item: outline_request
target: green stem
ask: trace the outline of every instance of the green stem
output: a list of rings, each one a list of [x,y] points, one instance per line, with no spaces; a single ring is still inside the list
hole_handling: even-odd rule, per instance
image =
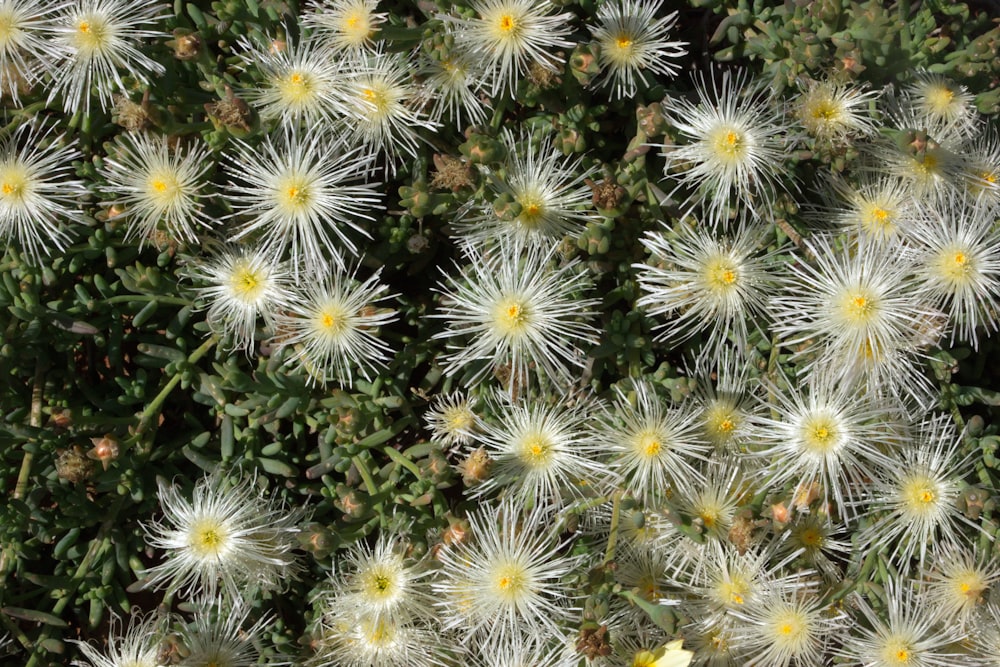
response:
[[[614,560],[618,534],[618,528],[620,520],[620,507],[622,495],[622,491],[620,490],[615,492],[612,498],[613,505],[607,546],[603,563],[606,566]]]
[[[395,463],[404,467],[419,479],[422,477],[419,467],[412,461],[408,459],[389,445],[382,450],[395,462]]]
[[[32,390],[32,400],[29,418],[29,425],[34,428],[40,428],[41,424],[42,391],[43,387],[43,366],[40,357],[36,362],[36,367]],[[26,492],[34,457],[32,452],[25,450],[23,456],[22,461],[11,497],[15,499],[22,499]],[[13,546],[5,546],[0,554],[0,591],[4,590],[7,576],[15,560],[13,553]]]
[[[160,303],[187,306],[192,305],[191,301],[180,297],[176,297],[157,295],[139,295],[132,294],[128,295],[122,295],[106,298],[101,302],[106,304],[125,303],[136,301],[148,302],[152,301],[156,301]]]
[[[111,540],[108,533],[115,524],[122,505],[127,496],[121,496],[111,511],[110,516],[101,526],[95,538],[91,541],[89,549],[73,574],[71,580],[64,593],[56,602],[51,613],[59,618],[69,603],[76,601],[76,593],[86,577],[92,570],[94,560],[111,546]],[[44,649],[40,648],[51,633],[51,627],[46,625],[35,644],[35,648],[25,667],[34,667],[39,664],[41,653]]]
[[[138,442],[159,415],[166,400],[175,387],[181,382],[182,373],[174,374],[156,397],[147,405],[139,419],[138,425],[132,438],[132,442]],[[200,360],[219,340],[218,336],[212,335],[203,344],[193,351],[187,360],[187,364],[193,364]]]
[[[365,462],[361,459],[360,455],[352,456],[352,462],[358,471],[370,496],[375,497],[378,493],[379,490],[370,471]]]

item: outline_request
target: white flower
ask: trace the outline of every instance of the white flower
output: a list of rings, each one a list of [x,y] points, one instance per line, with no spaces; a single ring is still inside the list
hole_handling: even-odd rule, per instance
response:
[[[524,634],[535,638],[562,636],[565,626],[573,616],[571,588],[562,580],[582,567],[581,557],[565,555],[563,546],[554,538],[551,517],[537,507],[530,511],[506,500],[493,507],[482,505],[468,517],[471,534],[462,542],[443,548],[437,553],[442,566],[433,587],[439,597],[437,607],[444,630],[457,630],[466,640],[476,637],[488,645],[506,645]]]
[[[489,404],[494,419],[483,422],[483,441],[493,461],[490,477],[472,491],[473,496],[491,495],[498,490],[505,490],[522,503],[560,507],[575,497],[592,492],[593,484],[604,469],[595,459],[596,452],[587,423],[592,404],[585,400],[570,405],[568,399],[561,397],[551,404],[526,395],[515,401],[501,393]]]
[[[252,607],[241,600],[226,605],[222,599],[203,598],[195,602],[197,608],[193,620],[184,626],[180,636],[188,654],[180,663],[181,667],[249,667],[258,664],[259,646],[271,621],[266,615],[248,627],[247,623]]]
[[[868,526],[856,537],[855,544],[868,549],[884,545],[895,545],[887,552],[886,559],[901,568],[907,567],[911,558],[917,555],[919,563],[924,565],[929,545],[958,544],[964,538],[960,529],[963,525],[979,530],[983,528],[964,516],[958,504],[963,485],[963,477],[969,472],[972,462],[969,456],[957,458],[962,441],[946,413],[920,423],[915,439],[896,453],[873,480],[867,512]]]
[[[827,192],[821,193],[832,202],[819,214],[826,220],[831,220],[845,232],[855,236],[865,243],[880,244],[898,243],[908,235],[914,221],[917,208],[905,181],[871,172],[863,172],[857,183],[852,183],[837,173],[826,179]]]
[[[61,224],[66,221],[83,223],[79,202],[86,194],[85,184],[74,177],[73,161],[82,157],[74,146],[61,146],[63,135],[53,136],[51,128],[21,125],[13,134],[0,139],[0,237],[16,243],[32,262],[37,263],[41,256],[65,249],[68,237]]]
[[[41,3],[34,0],[0,0],[0,26],[5,27],[0,33],[0,95],[8,95],[15,105],[21,106],[20,95],[38,84],[43,74],[51,69],[51,50],[44,39],[45,32],[49,30],[54,13],[61,8],[59,3]]]
[[[860,87],[845,83],[829,81],[818,82],[810,80],[794,102],[796,115],[801,125],[813,137],[836,144],[841,144],[859,136],[875,134],[876,126],[868,111],[869,103],[878,98],[879,94],[877,90],[865,91]]]
[[[796,592],[783,592],[766,595],[751,605],[733,612],[733,617],[739,621],[734,628],[732,641],[746,657],[747,664],[775,667],[787,667],[791,665],[821,665],[828,653],[827,647],[832,636],[846,630],[847,619],[844,613],[823,604],[822,599],[813,595]]]
[[[326,46],[314,38],[307,37],[296,41],[289,39],[276,49],[273,40],[263,45],[242,35],[237,42],[241,49],[238,54],[248,67],[256,68],[261,75],[253,79],[255,86],[245,91],[247,100],[256,107],[264,120],[278,120],[295,129],[301,125],[312,127],[343,115],[346,111],[344,99],[343,62]]]
[[[761,83],[752,81],[749,73],[741,70],[734,74],[727,70],[722,73],[721,84],[716,84],[714,70],[710,82],[703,76],[695,79],[697,105],[681,96],[667,96],[662,105],[670,122],[677,128],[683,141],[681,145],[665,146],[666,174],[679,181],[676,189],[685,188],[689,190],[685,203],[690,211],[701,201],[708,219],[717,225],[729,217],[730,206],[735,206],[741,216],[744,210],[752,214],[765,215],[781,186],[780,181],[792,144],[785,139],[788,128],[781,106],[775,102]]]
[[[692,524],[699,525],[705,533],[720,537],[727,535],[730,529],[746,484],[755,471],[744,461],[729,455],[719,460],[710,459],[703,474],[699,473],[700,479],[691,484],[677,485],[675,502],[682,512],[692,517]]]
[[[455,392],[450,394],[436,396],[424,417],[433,439],[445,445],[470,444],[479,428],[479,418],[475,411],[478,399],[463,392]]]
[[[682,223],[677,233],[647,232],[641,243],[651,252],[650,265],[634,264],[643,294],[635,304],[653,316],[667,316],[667,322],[656,327],[663,330],[658,339],[676,343],[702,332],[706,338],[702,351],[704,358],[714,357],[730,336],[736,348],[743,350],[749,337],[748,324],[765,312],[767,294],[772,291],[775,280],[767,273],[775,253],[758,255],[759,235],[755,230],[738,229],[732,237],[717,238],[704,230],[697,231]]]
[[[353,55],[345,75],[345,114],[343,130],[350,139],[349,143],[362,145],[364,150],[371,153],[385,153],[386,167],[390,174],[395,173],[396,165],[407,155],[415,159],[418,149],[419,129],[436,130],[436,123],[426,118],[418,108],[420,88],[412,79],[412,67],[408,59],[403,54],[378,52]]]
[[[449,654],[462,654],[462,648],[453,644],[436,629],[432,629],[408,620],[388,616],[376,617],[369,615],[345,614],[336,609],[333,614],[325,614],[315,656],[306,663],[309,667],[441,667],[452,664],[444,658]]]
[[[692,395],[696,407],[700,412],[700,419],[706,439],[715,446],[717,451],[734,451],[747,441],[749,431],[749,418],[753,410],[751,387],[756,387],[757,383],[751,385],[748,380],[748,374],[752,366],[752,361],[742,358],[742,350],[726,347],[721,349],[717,355],[700,357],[694,371],[690,374],[697,382]]]
[[[836,653],[847,660],[847,664],[868,667],[948,667],[979,664],[971,660],[971,656],[953,652],[964,636],[959,626],[942,617],[940,610],[930,605],[925,597],[918,594],[906,583],[891,579],[884,582],[885,595],[884,600],[885,609],[877,611],[862,597],[854,596],[854,605],[860,612],[859,622],[851,624],[853,633]]]
[[[929,299],[934,306],[948,313],[952,331],[952,344],[957,339],[978,349],[978,329],[986,329],[986,334],[997,331],[1000,308],[1000,233],[995,229],[996,211],[982,201],[967,204],[956,196],[932,208],[912,232],[918,246],[915,260],[917,276],[925,285]]]
[[[356,282],[354,274],[336,270],[312,277],[312,283],[277,320],[275,341],[280,348],[292,348],[292,355],[286,363],[295,365],[309,374],[310,380],[323,384],[333,379],[352,386],[355,371],[370,381],[377,370],[384,366],[392,349],[375,335],[377,328],[396,320],[396,311],[377,307],[378,303],[390,297],[387,286],[379,283],[380,269],[362,283]]]
[[[249,351],[253,345],[258,318],[263,318],[267,328],[272,329],[276,313],[289,307],[294,298],[291,288],[291,275],[287,266],[274,260],[268,253],[245,246],[223,250],[210,259],[198,261],[191,271],[192,277],[208,284],[197,290],[208,306],[207,321],[211,330],[217,334],[229,337],[231,349]]]
[[[140,83],[147,83],[150,76],[164,73],[164,66],[142,53],[140,41],[145,38],[166,38],[168,34],[148,28],[166,16],[167,7],[158,0],[78,0],[62,5],[50,30],[54,39],[51,43],[57,54],[52,70],[53,83],[49,95],[49,103],[61,94],[63,98],[63,108],[69,113],[90,112],[91,90],[96,87],[101,108],[107,112],[113,105],[113,98],[116,93],[127,94],[128,88],[123,79],[121,70]]]
[[[332,582],[332,595],[325,605],[331,614],[348,616],[353,614],[375,622],[387,618],[403,620],[431,615],[432,598],[429,586],[425,579],[432,572],[415,559],[406,556],[407,544],[397,537],[391,537],[381,534],[372,548],[365,540],[359,540],[341,560]]]
[[[934,548],[921,578],[921,587],[933,607],[939,609],[944,617],[957,620],[962,626],[969,626],[988,598],[993,596],[995,585],[1000,579],[1000,565],[996,557],[992,557],[989,549],[983,550],[976,548],[975,544],[958,545],[944,543]]]
[[[938,333],[933,324],[940,316],[925,300],[918,285],[911,279],[912,263],[898,249],[862,244],[853,252],[840,251],[829,239],[815,238],[804,242],[815,261],[815,266],[801,261],[788,264],[789,273],[779,295],[771,300],[774,328],[787,348],[799,348],[794,357],[809,357],[807,364],[810,373],[830,372],[835,380],[861,382],[871,391],[908,396],[926,404],[932,391],[917,362],[925,338],[935,343]]]
[[[354,50],[372,46],[372,37],[378,30],[380,25],[386,18],[387,14],[374,12],[379,0],[313,0],[310,4],[310,11],[303,16],[301,24],[312,28],[319,35],[334,49],[339,51]]]
[[[650,85],[646,73],[671,77],[679,71],[679,65],[672,60],[684,57],[686,42],[668,41],[667,36],[678,20],[676,11],[659,18],[655,17],[663,5],[663,0],[612,0],[601,5],[596,16],[598,24],[590,29],[594,39],[600,47],[599,62],[604,71],[601,80],[604,85],[613,85],[614,97],[633,97],[637,90],[637,78],[645,86]]]
[[[525,74],[533,63],[554,72],[563,60],[556,52],[561,48],[570,49],[575,45],[563,38],[571,32],[573,13],[554,14],[556,7],[548,0],[471,0],[470,7],[478,14],[476,18],[462,19],[440,14],[438,18],[454,27],[457,48],[470,52],[483,63],[486,78],[494,96],[502,92],[513,98],[519,77]]]
[[[768,382],[768,406],[773,417],[760,415],[755,418],[751,439],[756,446],[752,454],[769,461],[766,470],[771,488],[780,488],[789,482],[802,486],[817,482],[821,485],[823,498],[832,500],[840,516],[851,515],[852,502],[858,495],[858,491],[876,475],[877,465],[889,463],[882,451],[892,448],[896,434],[888,425],[900,418],[900,410],[891,404],[858,394],[855,384],[832,381],[828,376],[817,374],[804,381],[793,383],[785,379],[787,392]]]
[[[742,551],[729,541],[711,539],[700,545],[697,554],[686,561],[683,570],[674,575],[676,586],[693,594],[693,599],[685,604],[694,613],[701,617],[703,625],[708,626],[730,613],[759,604],[769,595],[791,595],[808,590],[811,571],[806,570],[783,574],[781,570],[799,554],[794,553],[775,562],[774,557],[778,542],[762,547],[752,546]]]
[[[164,517],[143,526],[149,546],[163,551],[164,561],[144,571],[145,586],[180,591],[188,598],[198,592],[212,598],[220,588],[230,600],[240,600],[253,596],[257,590],[279,589],[298,569],[292,552],[297,546],[298,523],[304,518],[301,510],[291,509],[275,499],[267,499],[257,490],[255,478],[247,477],[230,484],[220,472],[200,479],[194,486],[190,500],[183,496],[179,487],[160,482],[158,495]]]
[[[418,97],[423,104],[429,105],[428,118],[436,124],[446,118],[454,121],[454,127],[461,130],[466,125],[486,124],[487,118],[487,106],[477,91],[482,76],[478,68],[479,64],[471,54],[453,46],[449,49],[422,56],[420,60],[420,74],[423,82]]]
[[[437,338],[469,337],[466,347],[454,347],[446,357],[446,373],[450,375],[474,366],[463,381],[468,385],[499,369],[508,373],[504,383],[508,388],[526,382],[532,366],[537,375],[556,382],[569,382],[572,377],[568,366],[582,367],[584,359],[578,346],[594,344],[597,331],[583,320],[590,317],[595,300],[575,297],[575,293],[587,286],[588,280],[575,260],[554,269],[549,266],[555,256],[556,248],[545,250],[535,245],[525,248],[515,243],[502,242],[488,253],[470,247],[467,251],[469,263],[457,277],[449,278],[442,288],[442,312],[431,316],[447,320],[447,328],[433,336]]]
[[[159,657],[167,619],[155,614],[141,615],[136,609],[128,621],[127,629],[122,632],[123,619],[112,612],[106,649],[102,652],[89,643],[74,640],[86,661],[74,661],[72,664],[78,667],[160,667],[161,663]]]
[[[371,210],[379,207],[378,183],[367,181],[372,169],[371,159],[360,147],[346,152],[342,144],[317,131],[300,132],[285,130],[276,141],[268,137],[257,149],[241,141],[236,144],[237,153],[226,166],[230,175],[242,182],[229,184],[226,193],[238,215],[247,219],[236,230],[233,241],[258,235],[262,249],[279,256],[290,247],[290,263],[294,273],[323,270],[331,258],[341,268],[358,252],[347,230],[369,236],[357,219],[373,220]]]
[[[912,124],[906,125],[915,129],[926,129],[929,134],[939,139],[967,137],[974,129],[977,117],[973,94],[962,86],[942,75],[920,72],[904,89],[902,101],[905,114],[912,119]]]
[[[566,158],[552,144],[551,135],[547,135],[540,143],[533,142],[527,133],[516,136],[507,129],[500,135],[508,156],[500,171],[485,170],[490,197],[494,197],[474,213],[459,217],[452,226],[458,235],[467,243],[484,244],[502,236],[547,246],[565,236],[579,233],[583,223],[594,217],[591,205],[592,191],[584,182],[586,174],[581,168],[581,158]]]
[[[609,471],[621,477],[620,487],[647,505],[652,506],[682,489],[702,483],[703,477],[693,463],[704,458],[710,445],[701,438],[697,412],[684,408],[666,408],[652,385],[637,380],[634,384],[634,402],[629,394],[617,387],[614,405],[600,414],[595,448],[608,455],[607,466]]]
[[[139,238],[141,245],[162,233],[168,242],[175,241],[191,245],[198,243],[196,227],[208,228],[211,220],[201,211],[205,173],[212,165],[207,147],[195,146],[186,150],[169,148],[166,137],[156,139],[144,134],[119,134],[110,155],[105,158],[102,173],[107,182],[106,190],[116,198],[108,204],[116,204],[124,207],[123,217],[129,222],[125,239]]]

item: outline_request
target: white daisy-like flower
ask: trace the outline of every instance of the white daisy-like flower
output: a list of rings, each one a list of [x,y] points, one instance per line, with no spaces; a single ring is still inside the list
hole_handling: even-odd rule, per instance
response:
[[[477,90],[482,78],[478,62],[471,54],[453,46],[438,53],[421,56],[419,69],[422,81],[418,99],[422,106],[429,106],[427,113],[430,120],[437,124],[445,119],[451,120],[455,128],[462,129],[467,125],[486,124],[488,107]]]
[[[233,241],[257,236],[262,248],[278,257],[289,248],[293,273],[323,270],[331,258],[338,267],[344,267],[358,251],[347,230],[368,237],[359,220],[373,220],[372,210],[380,207],[379,183],[368,180],[372,171],[371,157],[360,147],[346,151],[344,145],[317,131],[298,132],[286,129],[276,140],[269,137],[257,148],[237,141],[235,154],[226,165],[227,172],[239,182],[231,182],[225,191],[238,216],[245,219],[233,236]]]
[[[354,55],[345,74],[345,113],[343,130],[352,145],[359,144],[369,153],[383,153],[386,157],[386,169],[393,175],[397,165],[405,156],[416,157],[421,138],[418,132],[422,129],[435,132],[437,124],[426,117],[418,107],[421,89],[413,79],[413,68],[405,54],[378,52]]]
[[[918,246],[915,259],[916,274],[926,287],[927,294],[934,306],[948,313],[952,332],[951,341],[960,340],[978,349],[978,330],[985,329],[987,335],[998,330],[1000,314],[1000,235],[995,224],[997,216],[994,208],[981,201],[967,204],[956,196],[937,207],[932,207],[913,230],[913,236]]]
[[[597,449],[608,455],[607,466],[610,472],[622,478],[619,486],[647,505],[654,506],[680,489],[700,484],[705,480],[693,463],[704,457],[711,446],[701,438],[697,412],[683,408],[668,408],[649,383],[638,381],[634,383],[634,400],[622,388],[616,387],[617,395],[613,405],[599,415],[599,425],[595,442]]]
[[[956,652],[957,644],[965,636],[960,626],[943,617],[939,608],[930,605],[926,597],[919,594],[906,582],[890,579],[883,583],[885,592],[884,609],[875,610],[862,596],[854,596],[852,606],[860,611],[859,618],[864,621],[851,623],[852,634],[835,653],[848,661],[844,664],[862,667],[949,667],[978,664],[970,655]]]
[[[356,281],[354,273],[335,269],[327,273],[313,276],[312,283],[277,320],[275,342],[280,349],[291,348],[291,355],[286,362],[308,373],[310,381],[322,384],[334,380],[351,386],[356,372],[370,382],[374,373],[384,366],[392,349],[376,335],[378,328],[396,320],[396,311],[379,306],[380,302],[390,298],[387,286],[379,282],[381,268],[363,282]]]
[[[962,193],[973,179],[968,162],[959,152],[960,148],[957,143],[943,141],[932,135],[920,136],[919,127],[917,133],[901,135],[894,141],[886,139],[875,141],[866,147],[871,171],[877,175],[885,175],[902,180],[907,190],[908,196],[918,202],[932,202],[946,199],[956,193]],[[914,120],[896,120],[901,130],[906,130]],[[911,136],[913,141],[905,143]]]
[[[467,370],[463,380],[467,384],[476,383],[489,373],[498,371],[507,375],[504,384],[509,388],[526,382],[530,371],[551,381],[563,384],[572,380],[570,367],[581,367],[585,361],[579,346],[595,344],[597,330],[587,322],[597,301],[577,297],[576,293],[585,289],[589,281],[576,260],[551,268],[558,248],[543,249],[536,245],[524,246],[502,240],[493,250],[467,249],[468,263],[457,277],[449,277],[440,290],[443,297],[441,312],[431,316],[448,321],[446,329],[435,334],[435,338],[468,338],[465,347],[451,346],[452,351],[445,357],[447,375]]]
[[[441,567],[433,587],[438,596],[437,608],[443,629],[447,631],[455,630],[467,639],[477,638],[487,645],[507,645],[523,634],[536,637],[562,636],[569,621],[574,615],[572,591],[563,581],[565,577],[583,567],[581,557],[568,555],[552,533],[553,517],[538,507],[528,510],[510,501],[504,501],[492,507],[481,505],[477,511],[469,515],[470,533],[464,541],[441,549],[438,554]]]
[[[140,248],[144,243],[164,237],[167,242],[175,241],[190,245],[198,243],[196,228],[207,228],[212,224],[201,208],[206,171],[212,166],[207,147],[195,146],[186,150],[169,148],[166,137],[154,138],[144,134],[119,134],[110,155],[105,158],[102,173],[107,182],[106,191],[115,198],[107,203],[123,207],[124,211],[120,216],[127,221],[126,239],[140,238]]]
[[[588,426],[589,412],[594,408],[591,402],[584,400],[571,405],[568,398],[561,397],[552,404],[526,395],[515,401],[502,392],[489,405],[494,418],[483,422],[482,440],[493,462],[489,478],[472,490],[472,497],[491,496],[498,491],[504,491],[516,497],[520,503],[559,507],[576,497],[592,492],[595,482],[605,469],[596,459],[596,449]]]
[[[480,428],[480,421],[475,409],[477,405],[477,398],[464,392],[454,392],[450,394],[435,396],[430,407],[424,417],[433,439],[447,446],[471,444]]]
[[[665,146],[665,173],[678,181],[677,189],[684,188],[690,191],[683,203],[691,210],[701,203],[708,218],[716,225],[728,218],[731,205],[741,214],[745,211],[762,216],[781,188],[780,179],[786,171],[783,167],[790,154],[792,143],[786,139],[788,124],[781,106],[772,99],[768,90],[744,69],[735,73],[725,70],[717,84],[714,70],[709,80],[702,76],[695,78],[696,104],[681,96],[669,96],[662,102],[666,116],[679,133],[682,144]]]
[[[732,612],[732,616],[737,620],[733,630],[732,640],[741,654],[746,656],[746,664],[773,667],[788,667],[792,665],[821,665],[828,654],[828,645],[833,637],[847,629],[847,618],[844,612],[835,609],[815,595],[787,591],[782,593],[766,594],[753,604]]]
[[[961,528],[967,526],[979,531],[983,528],[963,515],[958,503],[963,486],[963,478],[969,471],[972,462],[969,456],[958,458],[958,450],[962,443],[948,415],[944,413],[920,424],[914,442],[896,453],[873,480],[865,514],[869,519],[868,526],[856,537],[856,544],[868,549],[884,545],[895,545],[886,554],[886,559],[902,568],[908,567],[910,558],[917,557],[920,565],[926,563],[930,544],[959,544],[963,538]]]
[[[685,568],[671,577],[674,586],[693,593],[693,598],[684,604],[708,626],[728,614],[760,604],[768,595],[792,595],[809,590],[811,571],[805,570],[784,574],[783,570],[798,554],[794,553],[779,560],[775,558],[778,543],[772,543],[763,547],[752,546],[742,551],[729,541],[709,540],[700,546],[697,555],[685,562]]]
[[[49,102],[62,95],[64,108],[68,113],[90,112],[92,88],[96,88],[100,105],[104,112],[112,108],[115,94],[127,94],[129,89],[122,75],[122,71],[139,83],[148,83],[150,77],[164,73],[164,66],[141,52],[141,40],[168,37],[166,33],[151,28],[160,20],[166,18],[166,5],[159,0],[80,0],[62,4],[51,26],[51,48],[57,53],[51,70],[53,80],[49,96]]]
[[[828,81],[819,82],[810,80],[805,85],[805,90],[798,95],[794,102],[795,113],[801,126],[814,138],[833,143],[839,144],[852,138],[874,134],[876,130],[876,125],[870,114],[868,106],[881,95],[878,90],[865,90],[859,86],[847,83]]]
[[[694,408],[699,411],[704,437],[719,451],[734,451],[747,441],[749,434],[749,420],[754,408],[752,389],[758,386],[757,382],[751,383],[747,378],[753,362],[742,357],[742,351],[729,347],[724,347],[713,357],[701,356],[691,374],[697,382],[692,393]]]
[[[484,244],[502,236],[547,246],[565,236],[578,234],[586,221],[594,217],[591,203],[592,191],[584,182],[587,174],[581,168],[581,158],[566,158],[552,144],[551,135],[545,136],[540,143],[533,142],[528,134],[516,135],[508,129],[500,136],[508,156],[500,171],[485,170],[491,201],[472,212],[458,218],[452,225],[456,233],[467,243]]]
[[[922,576],[920,585],[932,606],[940,610],[944,617],[955,620],[967,628],[975,619],[976,615],[996,590],[995,585],[1000,579],[1000,562],[987,551],[976,548],[974,544],[959,545],[943,543],[934,547]]]
[[[690,484],[678,485],[673,501],[682,513],[692,517],[692,525],[697,525],[705,533],[718,537],[726,536],[730,529],[742,497],[746,491],[746,483],[755,471],[743,460],[728,455],[720,459],[710,459],[703,472],[698,473],[700,479]]]
[[[63,145],[63,135],[54,136],[51,128],[21,125],[13,134],[0,139],[0,238],[14,241],[34,264],[44,255],[49,255],[53,250],[64,251],[68,238],[63,222],[83,222],[79,201],[88,194],[84,183],[75,177],[72,161],[81,158],[79,151],[71,145]]]
[[[160,483],[158,495],[163,513],[163,520],[155,520],[143,526],[149,546],[164,551],[162,562],[144,571],[145,587],[182,592],[187,598],[199,593],[213,598],[220,589],[230,600],[242,600],[260,590],[280,589],[298,570],[293,551],[297,546],[298,525],[303,518],[303,512],[262,496],[252,476],[230,483],[222,473],[216,473],[196,481],[189,500],[178,486]]]
[[[887,177],[878,173],[865,172],[853,183],[837,173],[826,178],[826,190],[822,193],[829,203],[820,213],[824,220],[832,220],[840,229],[866,243],[879,244],[898,243],[909,234],[918,209],[905,182],[897,178]]]
[[[16,106],[21,106],[20,96],[36,85],[42,77],[51,67],[51,51],[43,37],[49,29],[55,12],[60,9],[60,3],[40,3],[33,0],[0,0],[0,26],[5,27],[0,33],[0,95],[7,95]]]
[[[791,382],[786,380],[787,392],[769,383],[766,405],[774,416],[766,416],[764,409],[754,419],[751,439],[756,446],[752,454],[768,461],[765,469],[770,488],[780,488],[791,481],[799,485],[820,484],[822,496],[832,501],[841,516],[850,516],[853,502],[862,486],[876,476],[877,466],[889,464],[884,452],[891,449],[898,434],[887,425],[900,420],[900,409],[889,403],[858,394],[856,385],[849,382],[838,382],[818,373],[805,381]]]
[[[994,126],[984,125],[980,130],[978,134],[968,145],[968,171],[970,179],[967,188],[969,197],[981,204],[1000,205],[1000,132]]]
[[[265,329],[272,329],[276,313],[289,308],[294,299],[290,271],[286,265],[275,260],[270,254],[254,248],[241,246],[223,250],[213,257],[198,261],[190,271],[193,278],[206,285],[197,290],[208,307],[207,321],[213,333],[228,337],[231,349],[251,352],[259,318],[264,319]]]
[[[225,602],[220,598],[202,598],[195,601],[196,610],[193,620],[185,624],[181,632],[181,640],[187,652],[186,656],[180,663],[181,667],[251,667],[258,664],[259,648],[266,630],[273,620],[265,615],[252,624],[247,625],[252,607],[244,601]]]
[[[454,28],[457,48],[471,53],[483,63],[485,81],[492,95],[503,94],[513,97],[519,79],[533,64],[555,72],[563,61],[557,49],[571,49],[575,45],[564,38],[571,32],[574,15],[570,13],[555,14],[556,6],[549,0],[472,0],[469,5],[477,14],[476,18],[466,19],[443,15],[437,17]]]
[[[599,63],[604,71],[601,77],[601,84],[612,86],[614,97],[630,97],[635,96],[640,80],[645,87],[649,85],[647,74],[672,77],[679,71],[679,65],[674,61],[686,55],[686,42],[671,41],[667,39],[677,20],[677,11],[658,18],[664,0],[648,2],[640,0],[612,0],[601,5],[597,13],[597,25],[590,28],[593,38],[600,47]]]
[[[247,67],[256,68],[260,76],[253,79],[254,85],[244,91],[247,101],[256,107],[264,120],[278,120],[290,127],[312,127],[342,116],[347,112],[344,101],[345,89],[342,61],[324,44],[315,38],[307,37],[295,41],[288,38],[280,48],[275,48],[274,40],[261,44],[242,35],[238,41],[238,55]]]
[[[965,87],[942,75],[925,72],[921,72],[904,88],[902,102],[908,116],[913,117],[913,124],[907,126],[917,129],[925,129],[930,134],[940,139],[951,137],[959,138],[969,136],[975,127],[977,116],[973,94]]]
[[[452,664],[446,660],[462,654],[463,648],[450,641],[438,630],[399,617],[345,614],[336,609],[336,613],[324,614],[314,656],[305,663],[308,667],[442,667]]]
[[[336,51],[356,50],[373,46],[372,39],[379,29],[380,24],[385,21],[387,14],[375,12],[379,0],[313,0],[309,6],[309,11],[302,16],[302,24],[311,28],[329,44]]]
[[[758,254],[759,235],[755,230],[740,228],[730,237],[717,238],[711,233],[681,224],[677,233],[647,232],[641,243],[651,252],[650,264],[634,264],[643,294],[635,304],[652,316],[666,316],[667,322],[656,327],[662,330],[657,339],[677,343],[702,332],[706,336],[701,355],[714,358],[727,339],[731,337],[737,349],[744,349],[749,336],[748,321],[753,322],[765,312],[767,295],[774,290],[775,279],[767,272],[775,253]]]
[[[127,623],[127,627],[123,630],[123,619],[112,612],[106,646],[102,652],[90,643],[72,640],[79,648],[86,661],[75,661],[71,664],[78,667],[160,667],[161,663],[159,657],[169,618],[156,614],[141,614],[136,608]]]
[[[820,237],[805,241],[805,246],[814,258],[814,265],[804,262],[788,263],[789,273],[779,295],[772,299],[772,322],[784,346],[798,350],[794,357],[808,357],[806,366],[810,373],[829,372],[834,380],[863,382],[871,392],[896,394],[927,403],[932,392],[918,362],[924,340],[936,341],[938,334],[935,323],[942,316],[927,304],[920,287],[911,279],[912,263],[895,248],[891,250],[865,243],[852,252],[839,251],[831,240]]]
[[[430,616],[433,600],[426,577],[432,572],[424,564],[406,555],[406,544],[399,537],[388,537],[382,533],[372,548],[365,540],[359,540],[338,563],[338,569],[332,580],[332,595],[326,602],[328,613],[338,615],[356,615],[376,622],[386,617],[402,619]]]

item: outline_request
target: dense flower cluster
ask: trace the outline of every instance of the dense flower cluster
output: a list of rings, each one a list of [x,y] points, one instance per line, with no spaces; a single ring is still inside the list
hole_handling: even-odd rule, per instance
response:
[[[0,90],[15,111],[0,143],[0,235],[29,267],[56,265],[84,230],[102,223],[125,244],[159,249],[176,270],[186,314],[169,336],[199,334],[235,357],[215,365],[258,363],[253,379],[278,376],[267,417],[234,429],[233,419],[250,413],[188,358],[170,359],[183,386],[210,398],[221,431],[218,462],[181,450],[208,473],[195,479],[160,479],[154,512],[142,521],[145,549],[139,587],[166,597],[162,613],[114,617],[105,647],[76,641],[82,666],[282,664],[364,667],[575,665],[630,667],[997,664],[999,606],[990,591],[1000,578],[988,517],[969,495],[982,490],[961,410],[942,413],[935,354],[947,344],[978,350],[1000,325],[1000,133],[975,109],[973,92],[939,73],[911,72],[881,89],[839,74],[778,91],[747,66],[705,67],[673,79],[693,62],[663,1],[607,0],[595,6],[542,0],[471,0],[463,6],[422,2],[405,21],[374,0],[314,0],[296,17],[262,1],[236,20],[189,32],[159,0],[0,0]],[[294,480],[296,471],[232,445],[251,430],[306,443],[312,499],[297,508],[256,467]],[[149,101],[156,77],[177,77],[162,61],[169,42],[179,62],[199,62],[208,93],[198,125],[155,116],[177,107],[172,99]],[[610,139],[590,153],[578,126],[609,136],[593,109],[636,103],[639,139],[608,161]],[[292,624],[259,611],[293,585],[324,574]],[[309,513],[331,517],[331,509],[365,520],[324,545]],[[440,521],[434,533],[403,518],[403,508],[429,507]],[[270,11],[275,16],[232,40],[204,39]],[[304,652],[287,656],[267,639],[296,631]],[[124,130],[101,144],[82,131],[113,119]],[[452,256],[431,270],[418,263],[430,240]],[[588,99],[549,113],[547,98],[569,90]],[[414,265],[384,263],[383,245],[406,248]],[[441,456],[418,466],[405,456],[412,446]],[[306,394],[310,419],[283,425]],[[410,289],[403,274],[431,274],[427,290]],[[381,228],[406,215],[416,220],[414,233]],[[436,496],[455,469],[465,488]],[[117,494],[143,498],[123,475]],[[393,360],[407,353],[420,360],[403,371]],[[382,383],[405,388],[389,398],[377,394]],[[426,177],[429,149],[437,168],[431,188]],[[401,417],[363,413],[406,406]],[[167,612],[177,595],[189,617]],[[142,331],[140,313],[125,328]]]

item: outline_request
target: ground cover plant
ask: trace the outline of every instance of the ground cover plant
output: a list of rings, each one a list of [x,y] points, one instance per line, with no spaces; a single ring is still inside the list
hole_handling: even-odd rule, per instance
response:
[[[276,665],[367,666],[1000,665],[1000,563],[996,541],[1000,292],[1000,8],[996,3],[476,0],[465,3],[333,1],[0,0],[0,231],[6,247],[0,263],[0,486],[0,662],[32,666]]]

